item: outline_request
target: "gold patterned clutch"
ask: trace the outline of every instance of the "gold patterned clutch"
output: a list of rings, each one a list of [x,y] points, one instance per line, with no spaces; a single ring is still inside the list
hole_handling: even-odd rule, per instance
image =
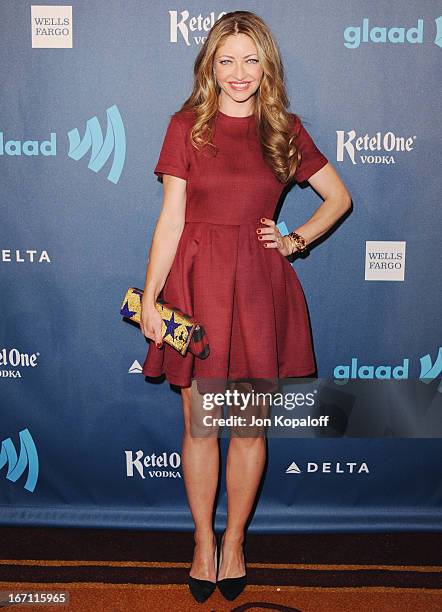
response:
[[[194,318],[162,299],[158,298],[155,305],[162,318],[162,337],[164,341],[177,350],[180,354],[184,356],[188,350],[198,357],[204,359],[209,355],[209,343],[203,326],[194,319]],[[139,324],[140,324],[141,310],[143,291],[135,287],[130,287],[127,291],[120,308],[120,314],[125,317]]]

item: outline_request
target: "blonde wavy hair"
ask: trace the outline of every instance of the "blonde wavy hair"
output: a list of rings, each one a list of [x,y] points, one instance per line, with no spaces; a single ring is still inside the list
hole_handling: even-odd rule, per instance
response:
[[[190,134],[192,145],[199,149],[207,145],[216,151],[216,147],[213,143],[213,121],[218,111],[218,96],[221,91],[214,74],[214,59],[217,50],[228,36],[241,33],[248,35],[255,43],[260,64],[263,70],[262,80],[255,95],[254,112],[258,135],[261,145],[263,156],[280,182],[287,183],[292,181],[301,159],[301,155],[296,144],[296,135],[293,128],[293,118],[287,109],[289,102],[284,83],[284,71],[278,47],[268,27],[260,17],[250,11],[233,11],[225,14],[214,24],[196,58],[194,65],[194,81],[192,93],[179,110],[195,111],[195,121]]]

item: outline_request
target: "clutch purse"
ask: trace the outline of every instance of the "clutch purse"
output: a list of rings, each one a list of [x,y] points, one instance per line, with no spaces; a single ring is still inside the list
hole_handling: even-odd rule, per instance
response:
[[[155,306],[162,318],[162,339],[184,356],[188,350],[196,356],[202,359],[206,358],[209,354],[209,343],[204,327],[192,317],[164,300],[158,297]],[[143,291],[135,287],[129,287],[125,295],[120,308],[120,313],[122,316],[140,324],[141,311],[141,306]]]

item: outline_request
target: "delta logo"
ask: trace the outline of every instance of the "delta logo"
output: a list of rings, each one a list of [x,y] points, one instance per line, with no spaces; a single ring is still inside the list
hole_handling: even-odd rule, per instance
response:
[[[306,474],[318,473],[323,474],[369,474],[370,472],[367,462],[318,462],[308,461],[302,470],[297,463],[293,460],[284,473],[297,475],[305,473]]]

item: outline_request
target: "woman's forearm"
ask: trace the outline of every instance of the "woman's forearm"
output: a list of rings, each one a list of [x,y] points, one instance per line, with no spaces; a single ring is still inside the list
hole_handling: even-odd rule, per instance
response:
[[[300,226],[294,231],[302,236],[308,244],[312,243],[329,230],[348,209],[350,207],[351,199],[336,196],[327,198],[318,208],[306,223]]]
[[[184,225],[180,224],[175,225],[171,225],[167,219],[166,215],[160,214],[154,232],[148,257],[143,300],[153,305],[164,285],[171,268],[176,252],[179,240],[183,230]]]

